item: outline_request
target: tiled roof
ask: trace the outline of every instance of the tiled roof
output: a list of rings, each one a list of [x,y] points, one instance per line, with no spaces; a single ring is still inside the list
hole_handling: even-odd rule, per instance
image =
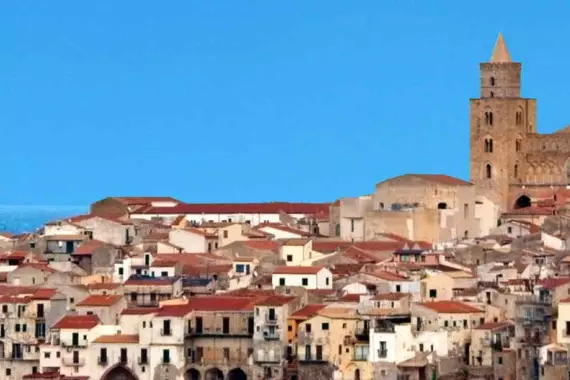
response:
[[[216,238],[218,237],[216,233],[208,232],[208,231],[197,228],[191,227],[187,227],[182,229],[180,229],[194,234],[197,234],[203,236],[207,238]]]
[[[313,240],[312,246],[315,251],[323,253],[328,253],[345,250],[352,246],[368,251],[372,251],[393,252],[404,247],[407,243],[408,246],[415,244],[419,244],[420,248],[427,249],[431,248],[431,244],[426,242],[395,241],[397,240],[389,241],[374,241],[350,242],[342,240]]]
[[[283,246],[304,246],[310,242],[311,240],[307,238],[293,238],[289,239],[283,240]]]
[[[381,301],[397,301],[403,298],[409,297],[411,295],[407,293],[397,293],[393,292],[391,293],[382,293],[375,295],[372,299],[372,300]]]
[[[119,334],[113,335],[104,335],[100,336],[93,341],[95,343],[112,344],[117,343],[130,344],[134,344],[139,342],[139,335]]]
[[[275,241],[261,240],[249,240],[239,242],[249,248],[257,250],[266,250],[275,252],[279,250],[280,245],[279,243]]]
[[[149,286],[166,285],[171,285],[175,283],[178,279],[178,277],[154,277],[139,275],[133,275],[123,284],[126,286],[138,286],[145,285]]]
[[[360,302],[360,297],[366,294],[354,294],[346,293],[348,294],[344,294],[339,300],[339,301],[344,302],[356,303]]]
[[[30,297],[33,300],[47,300],[51,299],[56,293],[57,291],[56,289],[42,288],[44,289],[40,289],[36,292]]]
[[[96,240],[88,240],[80,245],[80,246],[76,248],[72,255],[77,256],[89,256],[97,249],[106,245],[106,244],[100,241]]]
[[[543,289],[553,289],[557,287],[565,285],[569,283],[570,283],[570,277],[557,277],[555,278],[548,278],[540,280],[538,283]]]
[[[421,178],[425,180],[439,183],[444,185],[455,186],[470,186],[473,184],[469,182],[455,177],[454,177],[443,174],[407,174],[410,176]]]
[[[289,214],[317,214],[323,212],[328,213],[330,203],[298,203],[276,202],[271,202],[267,203],[251,203],[215,204],[182,204],[172,207],[149,207],[136,212],[147,214],[238,214],[242,213],[247,214],[278,214],[282,212]]]
[[[157,307],[136,307],[134,308],[127,308],[122,310],[121,315],[144,315],[149,314],[156,313],[161,309]]]
[[[325,267],[319,266],[279,266],[274,270],[273,274],[296,275],[315,275],[321,271]]]
[[[110,306],[114,305],[120,301],[123,297],[119,295],[91,295],[84,299],[75,306],[84,307],[101,307]]]
[[[25,296],[17,295],[19,296],[11,295],[3,295],[1,296],[0,297],[0,304],[26,304],[30,302],[31,298],[31,296]]]
[[[55,329],[84,329],[88,330],[98,325],[100,321],[98,317],[94,315],[81,315],[83,316],[75,315],[67,315],[60,319],[53,327]]]
[[[323,304],[310,304],[308,305],[307,305],[301,309],[293,313],[290,317],[290,318],[295,319],[304,319],[309,318],[315,315],[321,310],[327,306]]]
[[[379,270],[381,271],[376,271],[370,274],[378,278],[388,281],[401,282],[405,282],[410,281],[409,279],[398,275],[394,273],[392,273],[385,271],[383,271]]]
[[[275,295],[268,298],[257,303],[256,302],[256,306],[272,306],[277,307],[282,306],[294,300],[295,300],[296,297],[291,296]]]
[[[434,302],[420,303],[420,305],[435,311],[439,313],[447,314],[466,313],[482,313],[485,311],[472,306],[461,302],[455,301],[436,301]]]
[[[23,268],[32,268],[37,269],[44,272],[53,273],[58,272],[54,269],[48,266],[48,264],[40,263],[24,263],[26,264],[21,264],[18,268],[18,269]]]
[[[122,286],[122,284],[118,283],[92,283],[87,285],[87,289],[90,290],[111,290],[116,289]]]

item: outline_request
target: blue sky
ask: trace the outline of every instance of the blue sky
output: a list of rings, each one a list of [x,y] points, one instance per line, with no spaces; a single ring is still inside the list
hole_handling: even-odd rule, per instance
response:
[[[375,182],[407,172],[442,173],[468,178],[468,98],[478,96],[478,62],[489,59],[498,31],[503,32],[513,59],[523,62],[523,96],[539,98],[539,129],[546,133],[567,125],[570,77],[566,36],[570,34],[570,26],[565,19],[570,9],[569,2],[477,1],[346,1],[342,0],[234,1],[101,1],[17,1],[0,3],[0,124],[2,128],[2,183],[0,195],[1,204],[85,204],[108,195],[173,195],[189,202],[306,201],[325,201],[372,192]]]

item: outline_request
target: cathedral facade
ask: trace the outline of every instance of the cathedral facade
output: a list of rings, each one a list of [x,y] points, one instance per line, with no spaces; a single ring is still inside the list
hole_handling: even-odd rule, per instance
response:
[[[558,188],[565,188],[570,182],[570,126],[551,134],[541,134],[537,132],[535,99],[521,97],[521,63],[513,62],[502,35],[499,35],[489,62],[480,63],[480,98],[470,99],[470,170],[471,182],[476,185],[478,194],[486,197],[498,204],[503,212],[530,206],[532,200],[546,193],[553,192]]]

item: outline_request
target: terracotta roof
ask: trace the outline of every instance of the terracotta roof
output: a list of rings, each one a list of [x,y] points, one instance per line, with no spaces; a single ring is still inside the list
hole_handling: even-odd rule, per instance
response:
[[[60,319],[53,327],[55,329],[84,329],[88,330],[98,325],[100,321],[98,317],[94,315],[67,315]]]
[[[121,315],[144,315],[149,314],[156,313],[161,309],[157,307],[136,307],[134,308],[127,308],[122,310]]]
[[[310,242],[311,240],[307,238],[293,238],[289,239],[282,240],[283,242],[282,246],[304,246]]]
[[[81,307],[85,306],[86,307],[101,307],[110,306],[114,305],[120,301],[123,297],[119,295],[90,295],[85,299],[76,304],[76,306]]]
[[[315,275],[325,268],[321,266],[279,266],[274,270],[273,274],[297,275]]]
[[[375,271],[371,273],[370,274],[376,277],[387,281],[402,282],[406,282],[410,281],[409,279],[393,273],[385,271],[379,270],[380,271]]]
[[[360,249],[375,252],[373,251],[392,252],[404,248],[407,244],[408,246],[416,244],[423,249],[429,249],[432,245],[426,242],[396,241],[374,241],[350,242],[342,240],[324,240],[315,239],[312,244],[313,250],[323,253],[328,253],[345,250],[350,247],[354,246]]]
[[[88,256],[92,254],[95,250],[104,246],[108,245],[103,242],[96,240],[88,240],[80,245],[80,246],[76,248],[72,255],[77,256]]]
[[[280,245],[279,243],[275,241],[261,240],[249,240],[239,242],[249,248],[257,250],[264,250],[276,252],[279,250]]]
[[[277,307],[282,306],[294,300],[295,300],[296,297],[291,296],[275,295],[268,298],[257,303],[256,302],[256,306],[272,306]]]
[[[397,301],[403,298],[409,297],[411,295],[408,293],[397,293],[391,292],[393,293],[381,293],[376,295],[371,299],[374,300],[379,301],[383,300],[388,301]]]
[[[23,296],[7,295],[3,295],[1,296],[0,297],[0,304],[25,304],[30,302],[31,298],[31,296]]]
[[[116,289],[122,286],[122,284],[118,283],[91,283],[86,286],[88,290],[111,290]]]
[[[113,344],[116,343],[130,344],[134,344],[139,342],[139,335],[117,334],[115,335],[104,335],[100,336],[93,341],[93,343]]]
[[[299,236],[304,237],[311,236],[312,234],[306,231],[301,230],[299,229],[286,226],[279,223],[264,223],[257,225],[255,228],[256,230],[260,230],[264,228],[271,228],[276,229],[281,231],[299,235]]]
[[[298,203],[276,202],[271,202],[267,203],[251,203],[215,204],[182,204],[172,207],[149,207],[136,212],[147,214],[238,214],[242,213],[247,214],[278,214],[282,212],[289,214],[317,214],[323,212],[328,213],[329,203]]]
[[[375,263],[379,261],[378,258],[371,253],[355,246],[351,246],[344,251],[342,255],[347,258],[354,260],[360,263]]]
[[[327,306],[323,304],[310,304],[308,305],[307,305],[301,309],[293,313],[289,318],[294,319],[306,319],[311,317],[315,315],[321,310]]]
[[[52,298],[57,292],[57,290],[55,289],[43,288],[44,289],[40,289],[34,293],[31,297],[32,300],[48,300]]]
[[[18,268],[18,269],[23,268],[32,268],[37,269],[44,272],[53,273],[58,272],[54,269],[48,266],[48,264],[40,263],[24,263],[26,264],[21,264]]]
[[[185,231],[203,236],[207,238],[216,238],[219,236],[215,233],[209,232],[208,231],[197,228],[191,227],[187,227],[180,229]]]
[[[434,302],[420,303],[420,305],[435,311],[439,313],[447,314],[458,313],[482,313],[485,311],[472,306],[461,302],[455,301],[436,301]]]
[[[478,330],[494,330],[503,328],[514,325],[512,323],[508,321],[503,321],[505,322],[493,322],[485,323],[476,327],[475,329]]]
[[[346,302],[355,303],[359,303],[360,301],[360,297],[366,294],[356,294],[346,293],[348,294],[344,294],[339,300],[339,301]]]
[[[165,285],[171,285],[175,283],[178,279],[178,277],[159,277],[141,276],[134,275],[125,281],[124,286],[137,286],[146,285],[150,286]]]
[[[553,289],[557,287],[565,285],[569,283],[570,283],[570,277],[559,277],[555,278],[548,278],[540,280],[538,283],[542,288],[547,289]]]
[[[470,186],[473,184],[458,178],[449,176],[444,174],[407,174],[406,176],[412,176],[420,178],[425,180],[439,183],[444,185],[455,186]]]
[[[205,296],[201,297],[194,297],[189,299],[187,304],[181,305],[164,306],[157,312],[156,317],[181,317],[193,311],[252,311],[254,303],[258,300],[254,297],[242,297],[220,296]]]
[[[150,267],[161,268],[167,268],[174,267],[179,264],[179,262],[172,260],[168,260],[156,259],[151,263]]]

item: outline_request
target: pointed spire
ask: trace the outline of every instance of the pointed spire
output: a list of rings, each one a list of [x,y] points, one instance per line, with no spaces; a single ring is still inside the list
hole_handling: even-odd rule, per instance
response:
[[[493,52],[491,57],[490,62],[497,63],[505,63],[512,62],[511,58],[502,34],[499,33]]]

